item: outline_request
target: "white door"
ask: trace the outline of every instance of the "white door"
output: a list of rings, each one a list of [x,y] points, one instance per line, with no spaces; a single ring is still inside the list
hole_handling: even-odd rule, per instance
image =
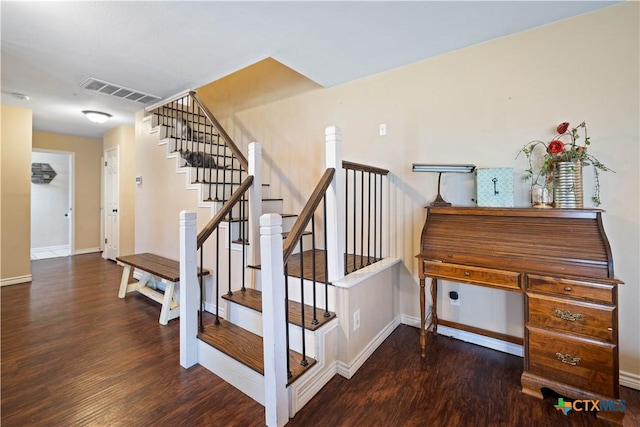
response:
[[[119,180],[118,167],[119,151],[117,147],[116,148],[107,150],[105,154],[105,219],[105,232],[104,253],[102,257],[113,260],[118,256],[118,244],[119,216],[118,212],[119,190]]]

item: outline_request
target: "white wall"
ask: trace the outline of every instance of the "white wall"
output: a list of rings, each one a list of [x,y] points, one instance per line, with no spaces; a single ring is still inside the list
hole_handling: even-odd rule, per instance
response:
[[[32,156],[32,163],[48,163],[57,174],[52,181],[47,184],[37,184],[31,183],[31,248],[41,248],[45,247],[69,245],[69,219],[64,215],[69,212],[70,194],[69,188],[70,174],[70,167],[69,163],[70,155],[66,154],[39,152],[33,151]]]
[[[480,167],[514,167],[516,171],[516,206],[528,206],[527,186],[520,180],[527,163],[524,158],[514,159],[519,149],[531,140],[552,138],[557,123],[587,121],[592,142],[591,152],[617,172],[601,176],[601,194],[605,229],[610,241],[617,275],[628,284],[620,287],[620,370],[640,376],[640,289],[640,174],[640,104],[640,57],[639,2],[627,2],[611,7],[327,89],[312,87],[291,96],[254,98],[245,106],[233,104],[234,87],[219,88],[214,82],[202,91],[223,93],[229,100],[219,99],[208,104],[240,148],[255,140],[263,145],[265,181],[272,183],[272,195],[284,196],[286,212],[298,212],[324,170],[324,127],[337,124],[343,131],[343,158],[348,160],[382,167],[391,170],[391,191],[392,255],[401,259],[399,306],[403,315],[419,317],[416,256],[424,218],[424,207],[435,198],[437,175],[411,173],[411,163],[472,163]],[[157,181],[144,180],[145,199],[136,203],[136,246],[167,252],[177,251],[176,238],[154,235],[163,224],[177,224],[178,197],[173,186],[161,187],[168,178],[158,177]],[[521,299],[509,296],[499,302],[491,292],[470,293],[461,288],[465,322],[507,334],[521,327]],[[473,176],[453,173],[442,180],[443,197],[456,205],[472,205]],[[160,173],[153,157],[158,147],[138,146],[137,159],[145,159],[149,167],[137,160],[136,167],[147,170],[146,174]],[[585,195],[591,195],[592,185],[590,170],[585,170]],[[378,125],[387,123],[387,136],[378,136]]]

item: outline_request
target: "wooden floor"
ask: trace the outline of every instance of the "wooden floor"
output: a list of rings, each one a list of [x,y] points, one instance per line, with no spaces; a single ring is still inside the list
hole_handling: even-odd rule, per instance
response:
[[[1,309],[1,427],[46,426],[264,426],[264,412],[262,407],[200,366],[185,370],[179,366],[179,319],[162,326],[157,322],[160,305],[141,295],[131,294],[124,300],[117,298],[121,268],[95,254],[32,261],[33,283],[0,287]],[[519,385],[523,359],[441,336],[430,340],[426,361],[419,358],[417,329],[400,325],[349,381],[337,375],[287,425],[296,426],[607,426],[590,413],[569,412],[566,417],[554,409],[557,400],[551,396],[541,400],[522,394]],[[627,402],[626,427],[640,426],[640,392],[622,387],[620,396]]]

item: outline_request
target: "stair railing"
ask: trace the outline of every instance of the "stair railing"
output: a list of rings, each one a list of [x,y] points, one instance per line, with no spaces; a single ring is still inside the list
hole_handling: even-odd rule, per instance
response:
[[[346,161],[342,161],[342,168],[344,172],[344,185],[345,193],[344,202],[345,212],[344,217],[345,257],[344,274],[346,275],[379,261],[383,258],[383,208],[384,204],[383,197],[384,192],[383,179],[390,172],[385,169]]]
[[[320,324],[317,315],[318,308],[317,295],[317,285],[318,279],[324,277],[324,311],[323,316],[330,317],[328,296],[327,250],[317,250],[317,239],[320,234],[316,228],[316,212],[320,204],[324,200],[322,217],[324,221],[323,230],[324,239],[323,248],[327,247],[325,230],[327,229],[326,221],[327,215],[327,208],[325,194],[333,179],[335,172],[335,168],[329,168],[324,173],[288,235],[283,243],[283,259],[285,283],[285,301],[289,302],[289,271],[297,267],[300,280],[301,328],[301,356],[300,365],[308,366],[305,332],[306,325],[305,310],[305,280],[311,280],[312,301],[311,306],[312,313],[311,318],[311,325]],[[311,252],[305,254],[304,239],[305,231],[310,225]],[[290,346],[288,309],[285,313],[286,347]],[[290,265],[291,258],[297,246],[299,250],[299,255],[297,261],[297,266]],[[305,278],[305,262],[312,262],[311,274]],[[287,357],[287,374],[291,377],[290,361]],[[318,266],[318,258],[323,261],[324,266]],[[323,268],[322,275],[318,273],[318,268]]]
[[[204,200],[224,202],[230,194],[221,183],[225,183],[232,188],[240,184],[246,175],[248,168],[248,162],[246,158],[215,117],[193,90],[176,96],[160,104],[156,104],[147,108],[146,112],[153,115],[155,125],[162,125],[171,143],[170,149],[181,156],[182,166],[194,168],[192,175],[193,183],[204,184]]]

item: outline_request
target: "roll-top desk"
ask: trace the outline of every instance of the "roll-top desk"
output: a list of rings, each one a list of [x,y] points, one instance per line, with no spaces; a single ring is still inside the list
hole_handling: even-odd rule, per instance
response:
[[[420,243],[419,266],[421,319],[420,339],[421,355],[426,356],[426,331],[437,333],[437,279],[524,293],[524,339],[482,330],[474,327],[446,321],[450,326],[522,344],[524,348],[524,368],[521,380],[523,393],[542,398],[541,389],[547,387],[568,398],[616,400],[619,396],[617,286],[623,283],[614,277],[611,250],[602,225],[601,210],[589,209],[571,210],[565,209],[428,207]],[[433,307],[429,324],[425,320],[425,278],[431,278],[431,294]],[[623,412],[600,412],[598,416],[621,424]]]

